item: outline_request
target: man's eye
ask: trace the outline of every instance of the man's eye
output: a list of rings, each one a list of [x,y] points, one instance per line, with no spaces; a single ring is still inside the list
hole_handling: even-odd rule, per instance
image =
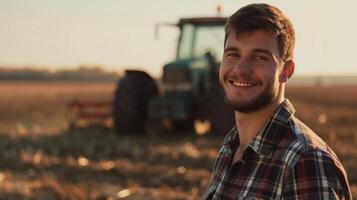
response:
[[[225,55],[227,55],[227,57],[238,57],[239,55],[237,53],[229,52]]]
[[[268,58],[264,56],[260,56],[258,55],[254,57],[256,61],[257,59],[258,61],[261,60],[268,60]]]

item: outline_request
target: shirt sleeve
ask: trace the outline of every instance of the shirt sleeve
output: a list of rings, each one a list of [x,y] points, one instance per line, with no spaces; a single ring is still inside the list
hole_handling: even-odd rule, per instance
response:
[[[283,199],[347,199],[351,199],[351,194],[346,173],[341,164],[338,160],[327,153],[322,151],[313,151],[304,153],[294,166],[290,169],[284,184]]]

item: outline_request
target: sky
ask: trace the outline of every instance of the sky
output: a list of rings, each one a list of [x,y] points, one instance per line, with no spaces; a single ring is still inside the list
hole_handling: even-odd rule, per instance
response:
[[[134,68],[144,70],[157,77],[161,75],[163,65],[174,59],[178,34],[178,29],[174,27],[165,27],[160,29],[159,38],[155,40],[155,33],[154,28],[157,23],[166,22],[176,23],[180,17],[211,16],[216,16],[216,4],[222,4],[222,16],[229,16],[241,7],[251,3],[263,2],[277,6],[292,20],[296,33],[295,60],[296,65],[295,74],[302,75],[329,75],[333,74],[344,75],[357,74],[357,67],[355,63],[357,40],[357,26],[354,22],[357,18],[357,1],[349,0],[316,0],[312,1],[304,0],[281,0],[261,1],[239,0],[99,0],[32,0],[0,0],[0,66],[17,67],[31,66],[40,68],[59,69],[77,67],[82,65],[93,66],[100,66],[106,69],[118,71]]]

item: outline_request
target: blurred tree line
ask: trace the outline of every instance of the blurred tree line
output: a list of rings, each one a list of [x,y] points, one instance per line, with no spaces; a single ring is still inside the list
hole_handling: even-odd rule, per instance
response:
[[[114,81],[118,80],[120,76],[117,72],[104,71],[101,67],[93,66],[95,67],[87,66],[81,66],[73,69],[62,69],[55,71],[51,71],[48,69],[36,69],[27,67],[25,68],[18,68],[0,67],[0,81],[3,80],[58,80],[69,81],[73,80],[74,81],[81,80],[86,81],[84,80],[93,81]]]

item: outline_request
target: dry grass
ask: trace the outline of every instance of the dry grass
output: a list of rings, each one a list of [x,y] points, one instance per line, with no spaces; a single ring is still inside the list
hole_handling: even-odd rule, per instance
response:
[[[8,83],[0,83],[0,199],[105,199],[109,196],[114,199],[198,199],[210,178],[211,168],[222,138],[182,136],[178,135],[156,138],[145,138],[138,136],[119,136],[111,131],[95,130],[85,130],[74,132],[67,132],[66,115],[66,106],[73,98],[91,100],[111,100],[116,83],[102,83],[98,84],[80,83]],[[354,194],[357,195],[357,173],[353,170],[357,165],[357,155],[355,147],[357,142],[357,86],[341,87],[290,87],[287,94],[295,106],[298,115],[314,130],[329,143],[339,156],[348,173]]]
[[[115,83],[62,82],[28,82],[1,82],[0,87],[0,132],[13,134],[22,133],[26,134],[26,132],[33,134],[41,133],[58,132],[66,128],[67,124],[66,118],[68,113],[67,104],[75,99],[84,100],[91,100],[110,101],[115,88]]]

